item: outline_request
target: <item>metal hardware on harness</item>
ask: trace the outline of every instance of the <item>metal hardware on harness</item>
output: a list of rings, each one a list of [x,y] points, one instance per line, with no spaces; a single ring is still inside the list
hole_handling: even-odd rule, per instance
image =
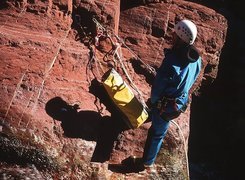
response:
[[[156,105],[157,109],[164,110],[162,109],[166,108],[167,104],[170,102],[175,102],[175,98],[162,97],[161,99],[157,101]]]

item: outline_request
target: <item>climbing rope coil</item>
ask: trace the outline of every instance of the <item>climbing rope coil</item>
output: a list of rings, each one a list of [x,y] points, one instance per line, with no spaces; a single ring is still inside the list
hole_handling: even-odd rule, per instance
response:
[[[129,82],[131,87],[134,89],[137,94],[137,96],[144,107],[148,110],[150,110],[149,109],[144,100],[142,92],[139,89],[134,83],[130,76],[122,59],[123,59],[122,51],[120,43],[125,46],[134,57],[144,64],[147,70],[154,75],[156,74],[156,72],[154,68],[147,64],[141,59],[138,56],[138,55],[133,52],[125,43],[120,37],[113,32],[108,32],[108,30],[104,27],[94,18],[92,19],[98,28],[99,32],[95,38],[95,43],[98,44],[98,41],[100,37],[104,34],[109,38],[111,42],[114,49],[113,55],[112,55],[114,63],[117,64],[117,61],[121,66],[121,67]],[[116,37],[117,42],[114,42],[112,36],[112,35]]]

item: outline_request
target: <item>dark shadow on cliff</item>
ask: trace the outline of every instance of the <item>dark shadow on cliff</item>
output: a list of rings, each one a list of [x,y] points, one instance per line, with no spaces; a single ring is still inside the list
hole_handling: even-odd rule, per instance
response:
[[[63,129],[65,136],[69,138],[81,138],[85,140],[97,142],[91,161],[94,162],[104,162],[108,160],[112,151],[114,142],[122,131],[129,129],[125,122],[123,120],[121,114],[115,107],[110,100],[103,87],[95,78],[89,88],[89,92],[95,95],[100,101],[100,103],[103,103],[111,114],[111,116],[101,116],[101,114],[95,111],[91,111],[85,110],[78,111],[78,105],[70,105],[66,102],[60,97],[56,97],[48,101],[45,108],[48,115],[50,115],[53,119],[61,121],[61,125]]]
[[[110,98],[108,94],[102,84],[101,84],[96,78],[91,81],[91,84],[89,88],[89,92],[94,95],[97,99],[95,100],[98,101],[99,99],[99,103],[104,105],[106,108],[111,114],[111,118],[115,119],[122,128],[124,130],[129,129],[126,124],[124,120],[123,119],[124,114],[117,108]]]
[[[89,92],[95,96],[106,108],[111,114],[110,118],[109,116],[104,117],[104,120],[100,128],[100,135],[97,142],[97,145],[94,152],[92,159],[92,161],[97,162],[103,162],[107,160],[109,160],[110,154],[112,150],[114,142],[122,131],[128,130],[129,128],[126,124],[122,117],[123,117],[123,115],[112,102],[103,86],[97,79],[93,79],[89,88]],[[101,154],[103,154],[106,156],[101,156]]]
[[[130,156],[128,157],[123,160],[122,160],[121,164],[110,164],[108,165],[108,169],[114,172],[119,173],[125,174],[126,173],[138,173],[144,170],[144,168],[142,158],[135,158],[132,156]]]
[[[92,42],[93,44],[94,38],[96,35],[96,25],[93,21],[92,19],[95,18],[97,19],[96,13],[80,6],[79,6],[75,8],[74,8],[72,13],[72,17],[73,21],[71,27],[77,31],[75,38],[76,41],[79,41],[83,43],[87,46],[89,47]]]
[[[227,147],[228,143],[228,139],[227,135],[231,133],[226,132],[229,122],[233,121],[230,117],[230,109],[229,107],[232,103],[230,92],[232,87],[227,84],[234,84],[230,82],[234,72],[228,70],[233,66],[226,60],[230,55],[230,30],[228,27],[226,43],[223,48],[222,51],[219,64],[219,70],[217,78],[212,84],[208,83],[204,80],[202,82],[202,86],[200,90],[201,94],[199,97],[194,96],[192,99],[190,121],[190,134],[189,138],[188,151],[190,171],[190,178],[193,180],[200,180],[231,179],[227,177],[231,175],[232,168],[228,162],[229,157],[227,154],[229,147]],[[229,170],[225,169],[229,166]],[[234,48],[235,44],[232,45]],[[235,164],[231,165],[234,167]]]
[[[52,118],[56,120],[61,121],[61,127],[63,128],[64,134],[66,137],[73,138],[81,138],[85,140],[92,141],[93,141],[97,140],[98,134],[98,130],[102,121],[102,118],[99,113],[98,113],[94,111],[79,111],[78,113],[78,106],[76,105],[70,105],[60,97],[55,97],[47,102],[45,109],[46,109],[47,114],[51,116]]]
[[[131,62],[135,72],[138,74],[144,75],[146,79],[146,82],[151,85],[153,84],[154,79],[154,75],[149,72],[146,68],[147,67],[144,67],[143,63],[142,63],[138,60],[134,59],[130,59],[130,63]],[[158,67],[152,67],[156,69]]]
[[[121,164],[109,164],[108,167],[109,170],[113,172],[124,174],[129,173],[138,173],[144,170],[142,167],[132,166],[128,166]]]
[[[2,9],[6,9],[8,7],[8,3],[7,5],[6,0],[1,0],[0,5],[0,11]]]
[[[121,0],[120,3],[120,11],[122,11],[133,8],[139,6],[147,4],[145,2],[145,0],[132,0],[134,1],[130,0]]]
[[[242,22],[235,13],[227,6],[226,13],[227,11],[226,17],[228,20],[228,25],[226,41],[221,53],[218,71],[217,79],[209,86],[202,87],[200,97],[194,97],[192,103],[191,109],[189,147],[188,150],[190,166],[190,171],[191,179],[236,179],[240,180],[245,178],[241,164],[244,162],[244,144],[245,144],[243,136],[238,135],[245,131],[241,126],[241,121],[244,120],[244,95],[240,88],[241,88],[239,80],[245,81],[243,78],[238,76],[239,70],[243,71],[241,67],[244,66],[242,57],[243,57],[244,48],[242,49],[240,45],[242,41],[240,29]]]
[[[216,11],[221,14],[225,15],[223,10],[228,9],[238,17],[243,19],[244,21],[245,17],[245,16],[243,12],[243,0],[227,0],[223,1],[219,0],[188,0],[188,1],[203,5],[204,6],[208,7],[215,10]]]

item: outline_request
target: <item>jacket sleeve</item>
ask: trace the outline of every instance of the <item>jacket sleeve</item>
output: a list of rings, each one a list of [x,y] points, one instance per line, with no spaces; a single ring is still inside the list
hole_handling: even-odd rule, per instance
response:
[[[169,61],[164,61],[158,70],[152,87],[151,96],[151,103],[155,104],[154,103],[165,94],[166,90],[167,89],[169,88],[172,83],[173,85],[175,74],[175,72],[171,65],[167,62]]]

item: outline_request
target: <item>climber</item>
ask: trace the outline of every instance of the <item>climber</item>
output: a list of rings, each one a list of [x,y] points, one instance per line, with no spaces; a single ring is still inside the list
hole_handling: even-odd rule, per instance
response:
[[[177,118],[181,113],[185,111],[188,105],[189,99],[189,91],[192,86],[196,80],[200,72],[201,68],[201,58],[198,51],[193,44],[197,36],[197,28],[195,24],[191,21],[186,19],[180,21],[176,24],[174,28],[173,39],[173,45],[171,49],[165,50],[165,57],[162,64],[158,70],[152,87],[151,94],[152,112],[151,117],[152,123],[150,128],[148,134],[144,149],[143,158],[142,158],[144,167],[151,167],[153,164],[161,147],[164,138],[167,132],[171,120]]]
[[[170,122],[186,110],[189,100],[189,93],[190,89],[196,80],[201,70],[201,58],[198,51],[193,44],[197,36],[197,27],[192,21],[184,19],[178,22],[174,27],[173,40],[173,44],[171,49],[164,50],[165,57],[161,65],[158,70],[152,87],[150,100],[152,105],[150,118],[152,121],[151,127],[148,131],[147,139],[145,144],[143,156],[142,158],[137,158],[133,155],[130,159],[125,159],[123,163],[127,164],[132,161],[137,166],[144,168],[152,168],[156,158],[168,129]]]

